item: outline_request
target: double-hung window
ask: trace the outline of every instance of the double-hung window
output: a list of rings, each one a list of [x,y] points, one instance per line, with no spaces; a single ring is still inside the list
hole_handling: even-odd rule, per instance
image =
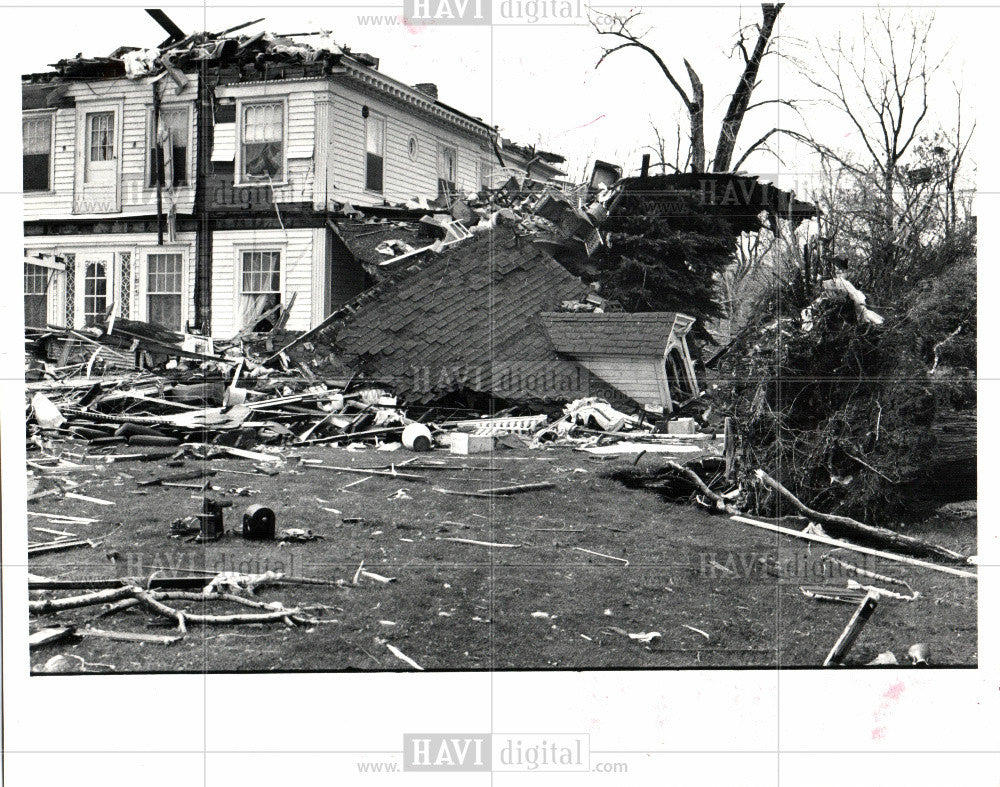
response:
[[[284,135],[284,104],[279,102],[243,104],[242,108],[241,137],[241,182],[279,182],[284,180],[285,173],[284,158],[285,154]]]
[[[157,253],[147,255],[146,306],[148,321],[178,332],[182,331],[183,263],[183,255],[179,253]]]
[[[266,331],[273,327],[276,315],[268,313],[281,303],[280,276],[281,252],[274,250],[245,250],[240,253],[241,268],[240,273],[240,297],[241,327],[259,331]]]
[[[25,117],[22,122],[23,144],[23,191],[47,191],[50,187],[52,144],[52,114]]]

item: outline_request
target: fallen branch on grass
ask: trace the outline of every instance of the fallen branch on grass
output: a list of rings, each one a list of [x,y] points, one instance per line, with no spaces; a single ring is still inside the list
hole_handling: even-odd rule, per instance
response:
[[[220,593],[209,595],[184,591],[160,592],[140,589],[135,585],[62,599],[29,602],[29,612],[36,614],[53,613],[111,602],[115,602],[112,607],[96,617],[104,617],[138,605],[144,606],[156,614],[175,621],[180,632],[184,634],[188,622],[209,625],[221,625],[251,623],[284,622],[288,625],[311,624],[313,619],[303,615],[301,608],[286,608],[276,602],[265,603],[229,594]],[[171,600],[191,601],[203,604],[209,601],[229,602],[268,611],[249,614],[205,614],[176,609],[162,602]]]
[[[936,557],[951,562],[968,562],[965,558],[950,550],[924,542],[918,539],[900,534],[888,529],[864,524],[849,517],[819,512],[808,507],[779,482],[759,468],[754,474],[760,481],[790,502],[794,508],[812,520],[823,524],[832,535],[870,541],[884,547],[894,548],[906,554],[927,557]]]
[[[482,489],[474,492],[470,491],[451,490],[439,487],[433,487],[434,491],[449,495],[483,498],[491,498],[507,496],[516,494],[553,488],[557,485],[551,482],[541,482],[539,483],[533,483]]]
[[[960,577],[978,580],[978,576],[974,573],[949,566],[944,566],[907,556],[854,544],[804,531],[800,531],[748,518],[741,515],[733,515],[729,519],[745,524],[779,533],[793,537],[825,544],[852,551],[924,568]]]

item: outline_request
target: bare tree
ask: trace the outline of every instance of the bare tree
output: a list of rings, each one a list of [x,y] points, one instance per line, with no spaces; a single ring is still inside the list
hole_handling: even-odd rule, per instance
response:
[[[859,164],[826,148],[823,153],[836,159],[842,165],[860,174],[867,173],[874,176],[880,194],[882,234],[888,239],[892,234],[897,215],[896,190],[902,181],[901,164],[918,136],[929,111],[928,91],[931,78],[937,67],[929,58],[927,45],[934,18],[902,20],[895,13],[882,9],[873,17],[862,20],[866,33],[861,41],[848,44],[839,33],[833,46],[816,46],[822,74],[817,75],[805,70],[804,75],[822,94],[826,103],[840,111],[849,121],[868,156],[868,163]]]
[[[668,168],[676,172],[680,172],[687,168],[691,159],[690,147],[685,154],[686,158],[682,161],[682,132],[680,122],[676,126],[675,142],[673,154],[668,154],[667,145],[668,141],[651,117],[650,124],[655,140],[655,145],[645,146],[659,157],[651,166],[660,168],[661,174],[666,174]]]
[[[630,48],[637,48],[652,58],[674,91],[680,98],[689,118],[690,130],[690,168],[692,172],[705,172],[707,161],[705,138],[705,90],[700,77],[687,59],[682,60],[690,87],[684,87],[658,52],[643,40],[649,31],[636,32],[634,27],[642,12],[638,11],[628,15],[614,14],[605,24],[592,19],[592,24],[599,35],[611,37],[621,42],[604,49],[596,65],[597,68],[612,54]],[[783,4],[762,4],[763,22],[755,27],[757,38],[752,52],[746,47],[748,27],[741,27],[736,48],[743,57],[744,69],[725,114],[712,166],[715,172],[728,172],[734,154],[736,140],[747,112],[767,101],[753,106],[749,101],[758,83],[757,79],[762,59],[769,53],[773,39],[774,26]]]

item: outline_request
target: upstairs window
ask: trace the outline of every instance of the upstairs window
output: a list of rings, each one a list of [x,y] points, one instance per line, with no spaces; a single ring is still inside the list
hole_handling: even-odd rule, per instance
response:
[[[366,170],[365,189],[381,193],[383,189],[385,134],[385,119],[374,115],[369,115],[366,119]]]
[[[25,117],[22,122],[23,142],[23,191],[49,190],[50,186],[52,142],[52,115]]]
[[[280,251],[263,250],[243,251],[241,255],[240,322],[242,327],[257,332],[264,332],[273,328],[277,315],[271,312],[281,303],[280,284]]]
[[[439,150],[438,177],[439,179],[439,193],[453,194],[456,188],[457,174],[457,150],[453,147],[441,146]]]
[[[183,259],[183,255],[178,253],[158,253],[147,255],[147,320],[178,332],[182,331]]]
[[[187,108],[161,110],[159,114],[159,129],[154,127],[152,114],[150,118],[149,163],[148,185],[153,188],[158,184],[165,186],[172,186],[188,185],[189,113]]]
[[[86,114],[85,171],[85,182],[90,183],[106,182],[115,173],[115,113],[110,111],[92,113]]]
[[[35,327],[46,327],[48,320],[48,299],[47,294],[51,271],[41,266],[26,263],[24,267],[24,309],[25,325]]]
[[[284,180],[284,107],[282,103],[246,104],[242,109],[241,138],[241,174],[243,182],[270,181],[279,182]]]
[[[100,112],[88,114],[88,132],[89,152],[88,161],[96,163],[114,160],[114,112]]]

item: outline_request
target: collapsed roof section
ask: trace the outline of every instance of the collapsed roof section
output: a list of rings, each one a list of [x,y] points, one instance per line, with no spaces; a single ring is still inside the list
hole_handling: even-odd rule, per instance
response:
[[[419,268],[404,269],[362,294],[356,305],[331,322],[313,340],[330,346],[343,364],[390,388],[410,402],[426,402],[463,392],[489,395],[508,402],[560,402],[594,395],[622,404],[669,410],[695,386],[692,368],[681,389],[671,390],[665,361],[671,346],[680,348],[679,362],[690,370],[690,359],[684,339],[692,319],[676,314],[612,314],[590,311],[562,312],[577,307],[594,309],[592,289],[554,260],[542,247],[503,224],[457,246],[421,260]]]
[[[426,261],[422,268],[383,282],[365,294],[363,306],[328,329],[326,335],[344,362],[355,369],[391,385],[398,394],[411,401],[430,401],[453,392],[470,391],[515,401],[563,401],[587,394],[587,382],[580,366],[557,355],[541,323],[541,312],[557,310],[562,302],[580,300],[591,290],[535,245],[517,237],[510,228],[484,232],[479,237]]]

